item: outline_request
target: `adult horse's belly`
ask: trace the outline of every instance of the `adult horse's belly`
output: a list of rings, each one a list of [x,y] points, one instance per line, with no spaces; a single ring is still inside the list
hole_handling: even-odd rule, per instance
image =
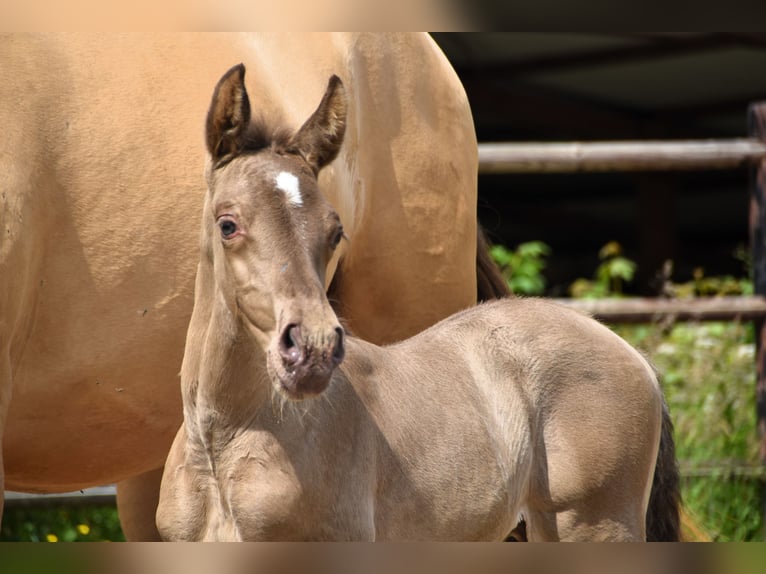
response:
[[[107,482],[160,466],[181,419],[178,373],[192,304],[193,282],[198,255],[199,213],[204,191],[202,130],[211,82],[238,54],[224,50],[219,39],[199,43],[180,37],[164,44],[160,39],[92,35],[5,38],[1,46],[9,74],[4,79],[3,102],[18,97],[7,106],[8,137],[2,147],[3,171],[10,174],[8,190],[19,210],[17,221],[9,220],[8,245],[0,260],[14,273],[0,278],[0,293],[12,297],[8,306],[0,299],[0,321],[15,327],[10,344],[12,396],[2,441],[7,489],[65,490]],[[204,54],[207,49],[219,54],[216,59]]]
[[[184,336],[191,307],[191,274],[185,269],[181,290],[166,297],[136,297],[136,292],[115,290],[106,301],[86,286],[80,291],[89,297],[72,301],[70,311],[61,316],[49,310],[43,294],[36,320],[44,326],[28,340],[15,377],[14,392],[4,439],[6,488],[21,490],[72,490],[85,486],[109,483],[162,465],[173,437],[181,421],[181,406],[178,373],[183,352]]]
[[[161,466],[182,416],[178,375],[192,303],[194,275],[199,254],[199,212],[205,190],[203,126],[212,90],[220,75],[235,63],[244,62],[254,115],[277,113],[294,126],[313,111],[331,73],[342,75],[352,101],[346,140],[341,155],[322,181],[322,187],[339,212],[351,241],[345,242],[338,284],[342,310],[356,333],[379,343],[402,338],[475,301],[475,250],[476,148],[470,111],[459,81],[429,39],[407,36],[90,35],[86,36],[11,36],[0,39],[0,170],[2,186],[0,260],[0,424],[4,397],[13,388],[3,436],[3,461],[7,489],[66,490],[114,481]]]
[[[174,173],[172,183],[152,177],[157,186],[123,175],[111,188],[97,175],[92,176],[101,198],[91,198],[86,208],[76,209],[76,202],[87,194],[82,193],[56,211],[42,231],[49,234],[36,267],[26,282],[29,292],[25,337],[18,342],[13,370],[13,393],[3,442],[7,487],[23,489],[70,489],[86,483],[97,484],[160,466],[181,419],[179,377],[185,337],[193,302],[193,286],[198,248],[199,207],[196,202],[203,192],[199,173],[189,167],[189,174]]]

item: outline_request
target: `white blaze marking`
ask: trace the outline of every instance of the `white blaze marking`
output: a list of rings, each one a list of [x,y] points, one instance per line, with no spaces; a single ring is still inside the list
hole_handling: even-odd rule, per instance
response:
[[[296,176],[288,172],[280,172],[276,178],[276,186],[285,193],[290,202],[296,205],[301,205],[303,202],[299,187],[299,181]]]

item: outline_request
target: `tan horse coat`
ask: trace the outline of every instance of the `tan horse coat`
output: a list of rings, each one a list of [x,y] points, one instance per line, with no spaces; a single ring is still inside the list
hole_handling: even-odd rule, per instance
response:
[[[345,359],[323,396],[280,408],[271,400],[269,378],[257,370],[257,352],[248,375],[220,369],[224,377],[214,390],[200,386],[167,463],[158,518],[160,532],[169,540],[503,540],[516,525],[520,511],[526,516],[528,540],[644,540],[645,517],[660,435],[662,395],[649,364],[634,350],[601,324],[566,308],[540,300],[504,300],[465,311],[398,345],[382,348],[349,338]],[[230,352],[241,361],[247,352],[235,349]],[[222,365],[206,364],[202,368],[215,371]]]
[[[324,293],[324,270],[342,241],[342,220],[321,195],[315,176],[342,148],[347,102],[340,80],[332,77],[319,107],[296,133],[268,138],[268,131],[250,123],[250,101],[244,86],[244,67],[238,66],[228,71],[216,86],[207,121],[208,169],[194,309],[189,326],[181,376],[184,417],[165,466],[156,524],[168,540],[503,540],[516,526],[520,512],[525,516],[529,540],[644,540],[647,535],[647,507],[658,491],[673,491],[677,479],[662,394],[652,368],[640,354],[606,327],[577,312],[540,300],[504,300],[463,311],[403,342],[384,348],[344,335]],[[671,525],[678,506],[671,502],[662,510]]]
[[[347,236],[327,268],[339,308],[357,334],[383,343],[406,337],[476,300],[476,143],[469,106],[458,78],[431,39],[424,35],[292,34],[89,35],[11,35],[0,38],[0,178],[0,427],[5,488],[30,491],[63,491],[118,481],[161,466],[182,416],[177,376],[190,314],[201,201],[204,191],[201,123],[208,105],[210,86],[235,62],[247,64],[249,88],[259,101],[259,111],[295,128],[314,108],[332,72],[342,77],[350,98],[346,142],[340,156],[322,175],[323,189],[343,220]]]

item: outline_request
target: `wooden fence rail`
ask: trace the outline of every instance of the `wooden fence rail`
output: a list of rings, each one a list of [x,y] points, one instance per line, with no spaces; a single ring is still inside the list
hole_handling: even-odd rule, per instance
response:
[[[766,156],[766,142],[754,138],[719,140],[633,141],[551,143],[481,143],[478,147],[480,173],[488,174],[635,171],[699,170],[714,169],[731,169],[743,167]]]
[[[70,506],[78,507],[85,506],[114,506],[116,502],[116,489],[114,485],[95,487],[72,492],[45,494],[37,494],[9,491],[5,491],[5,508],[24,507],[37,507]]]
[[[585,312],[606,323],[648,323],[664,319],[676,321],[748,321],[766,317],[766,296],[727,296],[683,299],[637,298],[588,300],[582,299],[556,299],[561,303]]]

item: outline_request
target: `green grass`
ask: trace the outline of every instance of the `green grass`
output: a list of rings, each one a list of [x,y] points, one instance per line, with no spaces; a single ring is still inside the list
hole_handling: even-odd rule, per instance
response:
[[[124,537],[121,530],[116,508],[112,506],[96,507],[27,507],[19,506],[5,509],[0,530],[0,541],[51,542],[96,541],[123,541]]]
[[[665,330],[657,326],[621,326],[614,329],[647,354],[660,371],[666,396],[674,423],[677,454],[683,473],[682,490],[686,512],[701,530],[713,541],[740,541],[763,540],[760,494],[762,484],[756,475],[759,471],[756,423],[755,390],[756,367],[752,324],[714,323],[700,324],[678,324]]]

